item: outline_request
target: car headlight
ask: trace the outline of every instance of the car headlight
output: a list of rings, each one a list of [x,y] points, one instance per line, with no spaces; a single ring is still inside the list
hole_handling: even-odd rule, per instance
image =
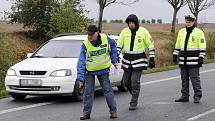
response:
[[[9,70],[8,68],[7,75],[10,76],[16,76],[16,71],[10,68]]]
[[[71,70],[70,70],[64,69],[66,70],[57,70],[53,72],[52,72],[50,76],[58,77],[71,76],[72,73]]]

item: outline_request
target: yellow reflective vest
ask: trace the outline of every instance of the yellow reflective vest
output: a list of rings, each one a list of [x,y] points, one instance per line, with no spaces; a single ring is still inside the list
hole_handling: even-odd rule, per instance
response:
[[[176,40],[175,48],[173,54],[175,55],[179,55],[179,66],[182,67],[199,67],[198,63],[199,57],[200,57],[204,58],[206,53],[206,41],[204,36],[204,32],[201,30],[197,28],[194,28],[190,34],[190,35],[187,41],[187,46],[185,46],[186,40],[186,38],[187,32],[185,27],[178,32],[177,42]]]
[[[145,53],[146,50],[149,49],[149,57],[155,57],[154,42],[151,36],[148,31],[144,28],[142,27],[138,27],[140,28],[136,31],[136,35],[135,36],[133,50],[130,50],[131,40],[131,38],[132,34],[130,29],[128,28],[123,29],[120,34],[119,41],[118,39],[117,44],[118,54],[120,54],[122,52],[123,55],[122,64],[123,69],[127,69],[130,67],[137,70],[140,69],[138,70],[146,69],[148,65],[147,61],[147,57]]]
[[[86,69],[89,71],[96,71],[108,68],[112,65],[111,62],[110,56],[109,53],[109,47],[107,35],[103,34],[100,34],[102,42],[102,44],[98,47],[94,47],[90,42],[88,39],[84,40],[84,42],[83,42],[86,47],[87,50],[86,55]]]

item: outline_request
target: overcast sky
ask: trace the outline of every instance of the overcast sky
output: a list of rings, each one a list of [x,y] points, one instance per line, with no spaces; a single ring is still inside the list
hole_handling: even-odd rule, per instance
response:
[[[139,19],[143,19],[150,20],[153,18],[157,19],[161,19],[166,23],[170,23],[172,20],[172,15],[173,11],[172,7],[168,4],[167,0],[138,0],[140,1],[130,6],[126,6],[117,4],[112,4],[105,8],[104,15],[104,19],[110,20],[113,19],[121,19],[125,20],[126,17],[130,14],[135,14],[137,15]],[[93,18],[98,21],[98,13],[99,15],[98,6],[96,0],[86,0],[82,3],[85,4],[85,8],[90,11],[87,15],[87,17],[92,18]],[[199,22],[204,22],[215,23],[215,6],[213,6],[213,7],[200,13],[199,18]],[[190,14],[189,10],[187,6],[184,6],[178,13],[179,22],[183,22],[185,13],[186,14]],[[0,8],[0,12],[2,12],[5,10],[10,10],[11,4],[6,0],[1,0]],[[125,0],[128,1],[133,1],[131,0]],[[0,19],[2,16],[1,14]]]

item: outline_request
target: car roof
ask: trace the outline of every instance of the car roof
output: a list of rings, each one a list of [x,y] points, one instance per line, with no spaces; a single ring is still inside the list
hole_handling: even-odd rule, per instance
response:
[[[56,37],[52,39],[51,40],[51,41],[60,40],[78,40],[82,41],[86,39],[87,37],[87,35],[66,35],[64,36]],[[119,38],[119,36],[115,35],[108,35],[111,39],[118,40]]]

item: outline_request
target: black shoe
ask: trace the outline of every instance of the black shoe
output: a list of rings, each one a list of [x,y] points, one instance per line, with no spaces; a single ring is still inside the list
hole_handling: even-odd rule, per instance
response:
[[[137,106],[131,105],[130,104],[129,110],[136,110],[137,108]]]
[[[200,103],[200,98],[194,98],[194,103]]]
[[[189,97],[182,97],[184,96],[180,97],[180,98],[175,100],[175,102],[189,102]]]
[[[90,119],[90,114],[83,114],[80,118],[80,120],[85,120]]]

